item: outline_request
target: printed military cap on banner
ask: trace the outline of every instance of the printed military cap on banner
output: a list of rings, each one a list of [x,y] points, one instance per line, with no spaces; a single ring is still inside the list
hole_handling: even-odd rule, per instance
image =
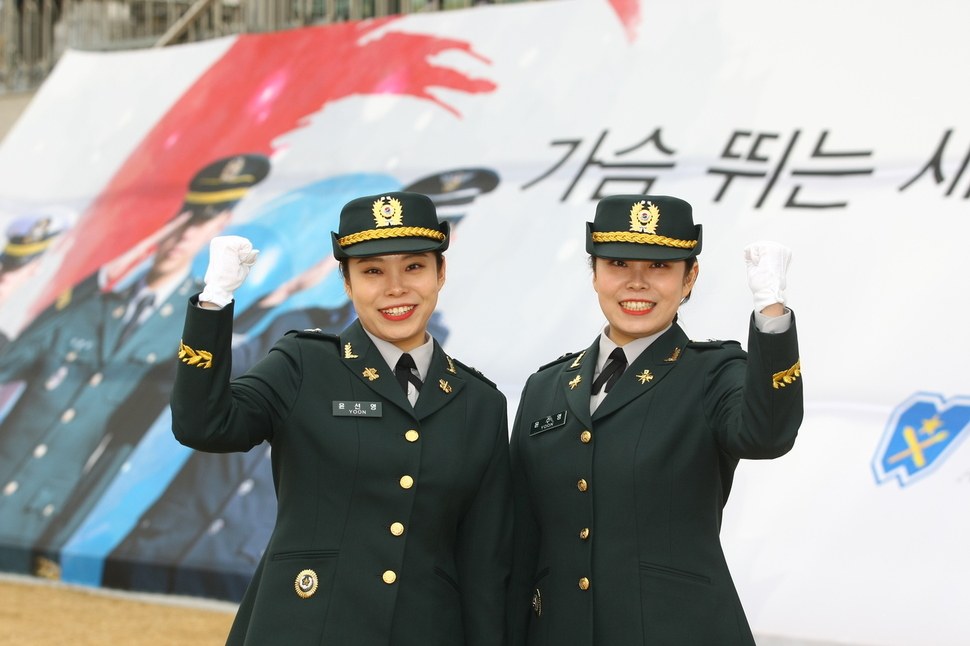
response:
[[[259,154],[244,154],[225,158],[209,164],[197,173],[190,183],[188,192],[185,198],[182,212],[188,211],[192,213],[194,218],[208,219],[227,209],[233,208],[237,202],[243,198],[251,187],[263,180],[269,174],[270,162],[266,156]]]
[[[403,191],[421,193],[428,196],[438,208],[448,206],[469,204],[480,195],[494,190],[499,185],[499,175],[491,169],[481,168],[459,168],[424,177],[407,186]]]
[[[408,192],[392,192],[384,194],[357,198],[346,204],[340,213],[339,232],[332,232],[333,253],[336,259],[341,260],[351,257],[356,257],[446,250],[449,243],[449,223],[438,221],[434,203],[427,195]]]
[[[33,214],[17,218],[8,225],[6,232],[7,242],[0,256],[0,265],[7,271],[24,265],[47,250],[59,235],[69,228],[70,224],[69,220],[66,216],[53,214]]]
[[[598,202],[593,222],[587,222],[586,251],[592,255],[606,259],[656,260],[679,261],[698,255],[702,246],[702,226],[693,224],[691,204],[678,198],[666,196],[618,195],[604,198]]]

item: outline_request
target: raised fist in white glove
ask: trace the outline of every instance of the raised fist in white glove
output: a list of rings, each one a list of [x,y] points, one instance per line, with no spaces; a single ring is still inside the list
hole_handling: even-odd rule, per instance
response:
[[[238,236],[217,236],[210,241],[210,255],[208,267],[204,276],[205,287],[199,298],[200,302],[208,302],[223,307],[233,300],[233,291],[239,288],[247,276],[259,253],[248,239]]]
[[[758,241],[747,246],[744,250],[749,286],[754,296],[754,308],[756,312],[761,312],[766,308],[776,303],[785,305],[786,272],[791,260],[791,250],[787,247],[778,243],[769,241]]]

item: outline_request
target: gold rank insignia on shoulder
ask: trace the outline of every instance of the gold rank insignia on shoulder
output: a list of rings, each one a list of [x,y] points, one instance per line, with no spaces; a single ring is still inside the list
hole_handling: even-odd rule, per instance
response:
[[[444,355],[448,365],[447,372],[448,372],[454,375],[458,374],[452,359],[448,355]]]
[[[302,598],[309,598],[316,592],[318,585],[318,576],[313,570],[307,569],[301,571],[297,576],[295,582],[295,592]]]
[[[577,375],[574,379],[569,382],[568,383],[570,389],[573,389],[580,384],[582,380],[582,376],[581,375]]]
[[[630,216],[631,223],[630,227],[630,231],[642,233],[656,234],[657,227],[659,223],[660,212],[659,208],[651,202],[641,200],[633,205],[631,209]]]
[[[452,393],[452,388],[447,381],[442,379],[443,380],[439,380],[439,388],[446,393]]]
[[[654,376],[652,374],[649,370],[645,370],[637,376],[637,380],[638,379],[642,385],[653,380]]]
[[[581,362],[587,351],[585,350],[581,352],[570,366],[570,368],[575,368],[579,367]]]
[[[783,387],[792,383],[801,375],[800,362],[800,358],[792,367],[787,370],[776,373],[772,376],[773,387],[776,389]]]
[[[178,357],[183,363],[205,369],[211,368],[213,357],[210,352],[202,350],[195,350],[180,341]]]
[[[376,226],[381,227],[403,225],[403,209],[400,201],[394,198],[384,197],[375,201],[372,207],[372,211],[375,218]]]
[[[373,381],[379,378],[379,375],[376,368],[372,368],[368,367],[363,370],[362,375],[368,379],[368,380]]]
[[[358,358],[358,355],[354,354],[351,343],[346,343],[344,347],[344,359],[353,359]]]
[[[677,361],[681,353],[681,349],[679,347],[675,348],[670,357],[669,357],[663,361],[667,362],[673,362]]]

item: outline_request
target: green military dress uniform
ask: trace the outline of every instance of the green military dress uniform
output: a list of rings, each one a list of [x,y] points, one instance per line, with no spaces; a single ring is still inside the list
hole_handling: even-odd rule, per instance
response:
[[[511,447],[515,504],[515,560],[509,596],[511,644],[534,646],[565,644],[577,646],[753,646],[754,642],[722,552],[719,537],[722,513],[739,459],[770,459],[786,453],[793,445],[802,416],[802,388],[794,319],[787,332],[763,334],[751,326],[746,354],[735,341],[692,342],[675,322],[633,361],[591,415],[591,389],[599,351],[599,339],[583,352],[571,354],[542,368],[527,380],[513,428]],[[639,258],[634,253],[653,255],[656,250],[606,249],[594,244],[590,251],[606,258]],[[670,240],[700,240],[700,229],[665,234]],[[665,215],[677,210],[663,199],[653,198]],[[629,246],[637,237],[623,236],[628,242],[609,242]],[[665,235],[662,226],[650,235]]]
[[[237,614],[228,644],[307,644],[493,646],[504,644],[506,591],[511,559],[511,491],[505,397],[488,381],[447,356],[435,342],[427,378],[414,407],[358,320],[338,336],[311,331],[290,332],[246,374],[230,382],[231,306],[217,312],[189,306],[172,402],[173,428],[178,441],[198,450],[215,452],[246,451],[267,440],[272,446],[272,462],[279,506],[275,529]],[[416,213],[432,206],[404,193],[386,195],[404,214],[400,235],[369,239],[359,234],[348,243],[341,214],[341,236],[334,239],[335,254],[363,242],[369,256],[405,246],[410,253],[425,250],[418,239],[438,226],[421,223]]]

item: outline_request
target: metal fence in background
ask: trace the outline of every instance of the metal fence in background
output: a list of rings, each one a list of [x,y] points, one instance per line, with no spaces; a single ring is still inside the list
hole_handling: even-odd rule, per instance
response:
[[[39,86],[65,49],[94,50],[136,49],[204,40],[238,33],[275,31],[328,23],[398,14],[466,8],[472,5],[523,0],[0,0],[0,93],[29,91]]]

